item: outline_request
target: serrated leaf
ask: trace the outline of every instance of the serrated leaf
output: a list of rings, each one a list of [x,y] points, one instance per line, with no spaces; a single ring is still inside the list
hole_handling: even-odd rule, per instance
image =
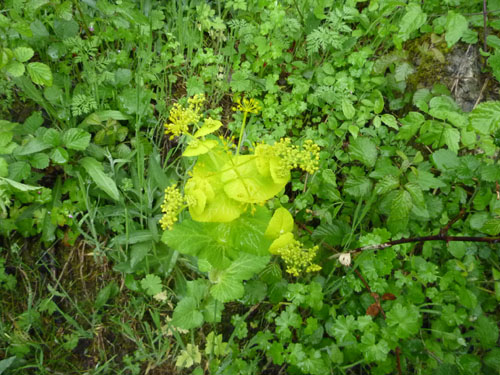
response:
[[[141,286],[146,292],[149,296],[153,296],[161,292],[162,290],[162,283],[160,278],[156,275],[152,274],[147,274],[141,281]]]
[[[193,297],[185,297],[178,302],[174,310],[172,317],[171,324],[179,328],[189,330],[198,327],[202,325],[204,320],[203,315],[198,309],[196,301]]]
[[[30,158],[30,163],[33,168],[42,169],[44,169],[48,167],[49,163],[49,157],[47,154],[41,153],[37,153]]]
[[[456,129],[449,126],[448,126],[444,129],[443,136],[444,142],[448,147],[449,149],[455,153],[457,153],[459,149],[460,134],[459,130]]]
[[[399,129],[396,118],[392,115],[388,114],[383,114],[381,117],[381,121],[389,127],[395,129],[395,130],[399,130]]]
[[[42,85],[51,86],[53,78],[52,73],[49,66],[43,63],[38,62],[28,63],[27,68],[28,72],[33,82],[33,83]]]
[[[353,106],[351,101],[346,98],[343,98],[342,101],[342,111],[346,119],[352,119],[354,116],[356,112],[354,106]]]
[[[33,57],[34,53],[33,49],[28,47],[18,47],[14,49],[13,54],[17,61],[22,62],[20,63],[25,62],[29,60]]]
[[[470,112],[469,118],[471,126],[478,132],[483,135],[489,135],[495,132],[500,126],[500,101],[488,101],[480,104],[474,109]]]
[[[419,331],[420,327],[420,313],[417,307],[413,305],[408,306],[404,306],[399,303],[396,303],[389,312],[386,313],[386,321],[389,327],[393,327],[395,333],[397,337],[401,339],[405,339],[414,335]]]
[[[425,208],[425,201],[424,197],[423,192],[419,185],[415,183],[410,183],[405,184],[405,189],[410,193],[412,200],[413,204],[414,204],[420,207]]]
[[[108,194],[108,195],[117,202],[120,198],[120,194],[113,179],[112,179],[104,173],[102,164],[95,159],[91,157],[85,157],[80,160],[80,163],[85,169],[88,174],[98,187]]]
[[[445,28],[446,32],[445,39],[447,43],[448,48],[452,47],[453,45],[457,43],[467,30],[468,28],[468,22],[466,18],[462,15],[453,11],[449,11],[447,16]]]
[[[369,195],[371,191],[373,185],[371,180],[364,176],[349,176],[346,180],[344,184],[344,188],[345,192],[351,195],[356,198],[364,197]]]
[[[90,142],[91,137],[90,133],[87,132],[82,129],[76,128],[71,128],[64,133],[62,139],[63,144],[69,149],[77,150],[81,151],[85,150],[88,146]]]
[[[495,236],[500,234],[500,219],[495,218],[489,220],[485,222],[481,229],[481,231],[488,234],[492,236]]]
[[[25,145],[21,146],[14,151],[15,155],[23,156],[41,152],[51,147],[52,146],[37,138],[34,138],[29,141]]]
[[[375,143],[369,139],[365,137],[359,137],[355,139],[351,139],[349,146],[349,154],[351,159],[360,161],[368,167],[373,168],[375,165],[377,159],[378,153]]]
[[[459,160],[453,151],[445,149],[440,149],[432,154],[431,158],[435,165],[440,171],[445,172],[449,170],[455,170],[459,165]]]
[[[392,220],[407,220],[410,212],[413,206],[413,201],[411,196],[409,192],[405,190],[398,191],[393,200],[391,206],[391,211],[390,215]]]
[[[218,272],[215,280],[211,280],[216,284],[211,287],[210,291],[213,297],[222,302],[227,302],[231,300],[237,299],[242,297],[244,292],[242,281],[249,279],[262,270],[266,266],[269,261],[269,257],[254,256],[243,252],[227,269]]]
[[[410,38],[410,34],[419,29],[423,25],[424,25],[427,19],[427,15],[423,12],[420,6],[414,3],[412,3],[406,6],[406,13],[402,18],[399,24],[399,31],[397,35],[402,41],[406,41]]]
[[[384,194],[399,187],[400,183],[399,177],[394,176],[390,175],[385,175],[375,186],[375,190],[376,194]]]

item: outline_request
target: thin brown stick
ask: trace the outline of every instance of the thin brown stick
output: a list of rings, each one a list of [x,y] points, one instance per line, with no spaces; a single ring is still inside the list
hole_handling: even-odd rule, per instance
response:
[[[444,236],[439,234],[439,235],[424,236],[422,237],[406,238],[395,240],[380,244],[361,247],[349,251],[343,252],[344,253],[356,253],[368,250],[378,250],[387,248],[395,245],[408,243],[419,242],[431,241],[460,242],[473,242],[496,243],[500,243],[500,237],[483,237],[461,236]],[[329,259],[339,257],[342,253],[338,253],[338,254],[331,255]]]
[[[455,223],[460,219],[466,214],[467,210],[464,206],[460,211],[458,215],[454,218],[449,221],[446,226],[441,229],[440,231],[440,235],[446,236],[448,232],[448,231],[454,223]]]
[[[353,270],[360,279],[370,294],[372,296],[384,319],[386,319],[386,315],[384,310],[380,302],[380,298],[378,294],[373,292],[372,291],[369,285],[357,268]]]
[[[473,107],[473,109],[475,109],[482,99],[484,91],[485,90],[487,85],[490,79],[486,78],[484,83],[481,89],[478,97]]]
[[[399,346],[398,346],[395,351],[396,353],[396,360],[398,375],[401,375],[402,373],[400,359],[401,350]]]

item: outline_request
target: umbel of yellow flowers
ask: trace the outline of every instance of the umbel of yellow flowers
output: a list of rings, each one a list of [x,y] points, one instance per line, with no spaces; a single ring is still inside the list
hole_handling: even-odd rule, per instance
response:
[[[181,136],[188,141],[183,153],[184,157],[198,157],[197,161],[184,187],[184,196],[176,186],[168,187],[165,191],[165,198],[161,207],[163,214],[160,224],[163,230],[170,230],[177,220],[178,215],[183,209],[188,208],[192,219],[201,222],[229,222],[238,218],[244,212],[253,208],[255,204],[262,205],[281,191],[291,179],[291,169],[299,168],[311,174],[318,170],[319,156],[319,146],[307,139],[302,146],[294,145],[289,138],[282,139],[272,145],[262,143],[255,146],[249,154],[239,155],[240,143],[235,149],[230,139],[218,138],[213,135],[223,124],[219,121],[202,115],[202,109],[205,98],[200,94],[188,99],[187,107],[176,103],[170,112],[169,121],[165,126],[167,134],[172,138]],[[295,240],[283,242],[281,237],[282,246],[272,253],[280,255],[284,260],[289,273],[296,275],[303,271],[312,272],[321,268],[311,262],[318,248],[304,250],[301,243]],[[261,108],[257,101],[250,99],[237,100],[235,110],[243,111],[243,121],[240,136],[241,141],[248,113],[258,113]],[[282,234],[270,238],[277,241]]]

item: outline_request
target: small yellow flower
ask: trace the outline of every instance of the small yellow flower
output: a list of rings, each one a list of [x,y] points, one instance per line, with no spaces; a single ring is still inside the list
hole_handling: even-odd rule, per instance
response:
[[[244,98],[242,102],[240,98],[237,98],[235,102],[236,106],[232,108],[235,111],[239,111],[249,113],[258,114],[262,109],[262,108],[258,100],[252,98],[248,99]]]
[[[164,214],[160,220],[160,224],[163,230],[170,230],[178,219],[178,215],[184,206],[184,198],[181,193],[179,189],[174,185],[165,189],[165,196],[164,201],[161,206],[162,211]]]
[[[193,97],[188,99],[188,108],[185,108],[178,103],[175,103],[170,111],[168,120],[171,122],[164,124],[166,129],[165,134],[171,134],[170,139],[172,139],[181,135],[189,133],[189,126],[199,122],[201,118],[201,114],[202,106],[205,100],[204,95],[196,95]]]
[[[322,267],[312,262],[313,261],[319,248],[317,245],[309,249],[304,248],[302,242],[295,240],[294,241],[276,251],[276,253],[284,260],[286,267],[286,272],[297,277],[304,272],[308,273],[320,271]]]

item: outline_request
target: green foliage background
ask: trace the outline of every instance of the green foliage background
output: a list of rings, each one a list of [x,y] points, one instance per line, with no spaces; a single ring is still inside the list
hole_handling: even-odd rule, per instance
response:
[[[499,328],[500,274],[500,223],[500,103],[498,96],[500,70],[499,1],[287,0],[283,1],[121,0],[5,0],[0,11],[0,326],[0,374],[152,374],[157,373],[268,374],[379,374],[426,373],[491,374],[500,372]],[[196,159],[181,158],[183,143],[165,137],[163,126],[173,104],[201,92],[208,98],[206,114],[225,123],[217,135],[238,137],[243,114],[230,110],[236,97],[256,98],[262,103],[262,113],[249,117],[242,144],[245,151],[258,141],[272,143],[286,136],[298,145],[309,139],[321,146],[320,170],[313,175],[293,171],[291,182],[254,217],[248,213],[237,224],[194,223],[185,212],[179,222],[186,232],[162,232],[159,225],[164,188],[187,180]],[[259,243],[260,254],[235,253],[218,270],[203,252],[235,251],[220,238],[243,247],[265,233],[266,225],[251,223],[280,207],[287,209],[295,218],[294,235],[308,246],[322,246],[316,261],[323,270],[296,278],[285,273],[281,258],[265,253],[269,240]],[[454,89],[438,81],[449,53],[462,47],[477,49],[483,87],[473,111],[464,112],[454,99]],[[435,235],[473,237],[484,241],[416,241],[376,250],[352,251],[398,239]],[[338,255],[353,252],[350,267],[339,264]],[[418,80],[425,75],[432,85]]]

